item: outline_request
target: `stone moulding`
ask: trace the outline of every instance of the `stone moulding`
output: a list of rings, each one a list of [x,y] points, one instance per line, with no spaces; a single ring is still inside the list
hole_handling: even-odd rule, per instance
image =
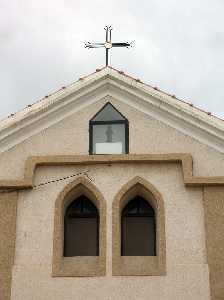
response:
[[[12,193],[4,193],[0,194],[0,300],[10,300],[11,296],[12,269],[14,262],[15,251],[16,235],[16,222],[18,193],[14,192]]]
[[[161,163],[168,163],[181,164],[183,173],[183,179],[185,186],[199,187],[208,186],[224,186],[224,176],[204,177],[199,177],[193,176],[193,160],[191,154],[183,153],[171,153],[167,154],[138,154],[116,155],[75,155],[47,156],[31,156],[26,160],[25,165],[24,178],[20,180],[0,180],[0,190],[18,190],[33,189],[33,181],[35,173],[36,168],[40,166],[54,166],[77,165],[86,165],[109,164],[114,164],[118,163],[121,164],[136,163],[140,164]]]

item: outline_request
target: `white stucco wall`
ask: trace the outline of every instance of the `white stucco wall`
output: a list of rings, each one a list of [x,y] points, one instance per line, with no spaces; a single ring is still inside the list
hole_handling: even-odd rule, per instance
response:
[[[16,249],[15,264],[13,269],[12,300],[43,300],[47,299],[58,300],[82,299],[101,300],[112,299],[121,300],[125,299],[180,300],[209,300],[209,287],[208,270],[206,258],[204,220],[202,198],[202,192],[200,188],[187,188],[183,185],[181,166],[173,164],[123,165],[116,164],[111,166],[105,165],[79,167],[41,167],[36,170],[35,184],[69,175],[87,171],[94,184],[103,194],[107,202],[107,273],[105,277],[87,278],[52,278],[51,273],[53,226],[54,210],[55,201],[59,193],[72,179],[46,185],[33,190],[20,192],[18,204]],[[167,276],[117,277],[111,276],[111,209],[113,198],[120,188],[135,176],[140,176],[152,183],[162,194],[165,204],[167,263]]]
[[[184,188],[181,166],[174,164],[160,164],[138,165],[104,165],[80,167],[39,167],[35,174],[35,183],[42,182],[87,170],[97,188],[102,192],[107,202],[107,273],[106,277],[86,278],[51,278],[51,270],[54,205],[58,194],[72,179],[45,186],[31,191],[24,191],[19,193],[15,264],[13,269],[12,292],[12,300],[46,300],[95,299],[99,300],[120,299],[140,299],[205,300],[209,299],[209,284],[205,245],[204,220],[201,188]],[[166,219],[167,276],[157,277],[112,277],[111,272],[111,206],[114,196],[124,183],[136,176],[141,176],[154,185],[164,196]],[[223,175],[224,165],[224,158],[222,154],[215,150],[137,110],[120,101],[113,99],[112,103],[129,120],[130,132],[130,153],[148,154],[155,153],[190,153],[193,157],[193,170],[195,176],[216,176]],[[89,138],[88,134],[89,120],[104,104],[106,100],[101,100],[61,122],[48,128],[0,155],[0,179],[22,179],[24,172],[24,165],[27,158],[32,155],[65,155],[88,154],[89,144]]]
[[[224,163],[224,156],[217,151],[176,130],[121,102],[113,99],[112,102],[129,121],[130,131],[130,137],[129,141],[130,147],[130,153],[191,153],[194,160],[194,176],[216,176],[223,175]],[[89,121],[93,116],[102,106],[106,101],[100,100],[96,103],[91,105],[83,110],[37,134],[0,155],[0,179],[19,179],[23,176],[24,170],[24,164],[27,157],[33,155],[61,155],[88,154],[89,146],[89,138],[88,133],[89,125]]]

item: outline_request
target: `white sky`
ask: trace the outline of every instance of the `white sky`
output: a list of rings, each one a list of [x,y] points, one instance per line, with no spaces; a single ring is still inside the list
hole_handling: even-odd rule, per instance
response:
[[[103,42],[105,38],[104,25],[113,25],[112,39],[114,42],[135,41],[132,49],[116,48],[111,50],[111,65],[143,81],[175,95],[219,116],[224,117],[224,0],[218,0],[137,0],[113,0],[109,1],[95,0],[63,0],[0,0],[0,80],[1,86],[0,119],[18,110],[63,86],[77,80],[80,76],[87,75],[105,64],[105,49],[86,50],[83,44],[88,41]]]

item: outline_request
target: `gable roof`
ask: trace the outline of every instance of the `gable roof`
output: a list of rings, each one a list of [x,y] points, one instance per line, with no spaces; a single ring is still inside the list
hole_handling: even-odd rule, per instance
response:
[[[5,119],[0,122],[0,153],[9,149],[33,135],[87,106],[104,97],[111,96],[121,101],[125,101],[134,108],[167,124],[209,146],[223,153],[224,153],[224,122],[223,120],[195,107],[191,104],[178,99],[174,96],[161,91],[157,88],[141,82],[141,81],[111,67],[107,66],[87,76],[79,78],[79,80],[66,87],[63,87],[59,90],[30,105],[23,110]],[[128,97],[121,97],[125,94]],[[78,100],[82,98],[82,102]]]

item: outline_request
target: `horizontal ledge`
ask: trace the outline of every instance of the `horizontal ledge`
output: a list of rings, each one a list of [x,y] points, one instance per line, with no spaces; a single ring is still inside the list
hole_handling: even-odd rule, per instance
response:
[[[109,164],[114,164],[119,163],[123,164],[132,163],[143,163],[147,164],[154,163],[180,163],[182,166],[184,184],[187,186],[199,187],[202,186],[224,186],[224,176],[208,177],[193,177],[193,162],[191,154],[185,153],[170,153],[166,154],[136,154],[114,155],[70,155],[48,156],[32,156],[27,159],[25,163],[25,167],[24,178],[21,180],[0,180],[0,190],[18,190],[33,189],[33,180],[36,168],[39,166],[55,166],[78,165],[86,165]]]

